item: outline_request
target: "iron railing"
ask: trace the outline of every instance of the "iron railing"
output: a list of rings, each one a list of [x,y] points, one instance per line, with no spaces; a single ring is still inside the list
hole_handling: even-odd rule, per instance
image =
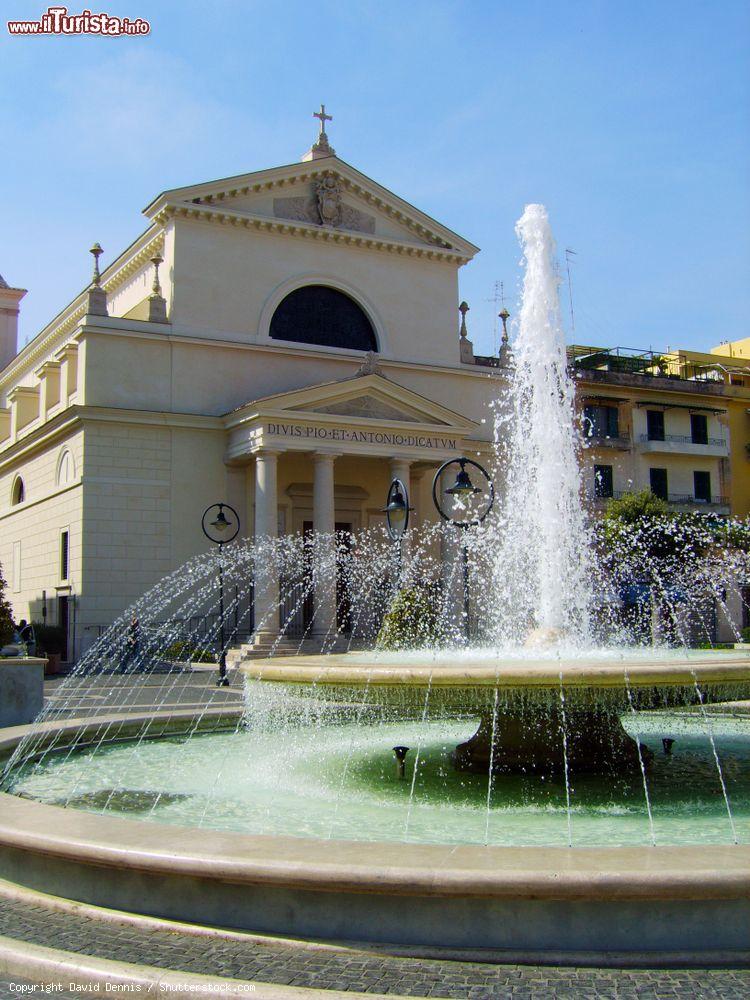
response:
[[[726,447],[728,443],[726,439],[709,437],[702,441],[696,440],[690,435],[683,435],[665,434],[664,436],[658,437],[647,434],[641,434],[639,438],[640,442],[661,442],[685,444],[691,444],[718,447]]]
[[[709,499],[698,498],[691,494],[668,494],[668,496],[660,498],[672,504],[686,504],[697,505],[702,507],[711,506],[727,506],[729,502],[728,498],[724,496],[714,496]],[[611,494],[604,495],[588,490],[586,496],[589,501],[602,502],[612,499],[619,499],[625,496],[632,494],[633,490],[627,490],[623,491],[613,490]]]
[[[616,448],[630,448],[631,442],[630,436],[626,434],[614,435],[615,436],[596,434],[584,434],[584,441],[591,446],[600,446]]]
[[[666,498],[670,504],[693,504],[701,506],[726,506],[729,502],[728,498],[724,496],[713,496],[710,498],[700,498],[690,494],[669,494]]]
[[[570,345],[567,349],[568,363],[577,371],[604,371],[672,380],[712,383],[722,383],[724,379],[708,366],[688,362],[683,358],[671,352],[658,352],[620,347],[599,349],[580,345]]]

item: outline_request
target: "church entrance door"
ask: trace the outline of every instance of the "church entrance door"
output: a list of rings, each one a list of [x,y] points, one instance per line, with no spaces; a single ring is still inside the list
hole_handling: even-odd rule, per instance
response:
[[[339,632],[347,633],[351,631],[351,619],[352,611],[345,571],[346,557],[353,544],[352,522],[335,522],[335,528],[337,547],[337,574],[336,593],[337,615],[337,628]],[[306,551],[309,555],[309,561],[305,568],[307,596],[304,603],[303,614],[303,624],[306,632],[311,625],[313,617],[314,605],[312,589],[309,585],[312,577],[312,569],[311,560],[312,546],[306,546]],[[313,522],[305,520],[303,527],[303,531],[306,541],[312,537]]]

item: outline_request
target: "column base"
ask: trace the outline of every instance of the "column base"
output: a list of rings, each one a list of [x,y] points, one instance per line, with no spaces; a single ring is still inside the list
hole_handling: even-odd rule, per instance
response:
[[[560,710],[540,705],[536,716],[527,711],[518,715],[498,712],[493,741],[493,723],[491,713],[484,715],[477,731],[469,740],[457,746],[453,754],[456,770],[476,773],[488,773],[491,764],[493,772],[540,774],[564,773],[565,759],[563,748],[563,725]],[[618,713],[578,709],[571,712],[566,709],[565,725],[568,770],[572,773],[606,773],[617,774],[640,769],[638,745],[623,729]],[[653,752],[641,743],[640,756],[646,767],[653,759]]]

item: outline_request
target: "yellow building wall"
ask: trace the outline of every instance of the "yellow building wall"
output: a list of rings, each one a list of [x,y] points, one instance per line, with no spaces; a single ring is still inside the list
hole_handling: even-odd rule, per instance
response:
[[[719,345],[708,353],[679,350],[678,355],[681,363],[699,366],[721,366],[719,370],[726,382],[724,397],[721,402],[727,409],[726,423],[729,431],[730,447],[729,497],[732,515],[746,518],[750,513],[750,436],[750,369],[746,375],[741,371],[747,364],[737,362],[744,356],[750,366],[750,338],[729,344]],[[732,355],[726,352],[732,347]]]

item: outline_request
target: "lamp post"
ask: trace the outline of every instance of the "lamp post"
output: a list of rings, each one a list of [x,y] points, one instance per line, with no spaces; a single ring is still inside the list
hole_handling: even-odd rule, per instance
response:
[[[202,519],[202,529],[205,536],[219,546],[219,567],[218,571],[219,583],[219,641],[220,645],[219,662],[219,676],[216,686],[229,687],[229,680],[227,676],[226,661],[224,615],[224,590],[222,552],[223,546],[233,540],[240,531],[240,521],[237,512],[229,505],[225,503],[218,503],[209,506],[204,512]],[[225,511],[229,512],[230,520],[226,516]]]
[[[402,540],[408,528],[410,511],[408,491],[403,481],[395,477],[390,484],[386,499],[386,506],[380,510],[386,514],[386,525],[389,536],[395,542],[398,556],[398,576],[400,582],[402,553],[401,544]]]
[[[432,497],[434,505],[441,518],[462,531],[463,591],[465,637],[468,645],[470,637],[469,615],[470,611],[468,565],[468,556],[466,544],[466,531],[471,527],[480,525],[486,518],[493,506],[495,497],[494,485],[486,469],[477,462],[465,457],[449,460],[441,465],[434,477],[432,489]],[[467,498],[486,492],[488,497],[477,513],[465,520],[459,520],[444,510],[439,493],[441,475],[454,464],[459,466],[453,485],[441,492],[450,497]],[[474,485],[466,466],[471,466],[480,472],[487,484],[486,491]]]

